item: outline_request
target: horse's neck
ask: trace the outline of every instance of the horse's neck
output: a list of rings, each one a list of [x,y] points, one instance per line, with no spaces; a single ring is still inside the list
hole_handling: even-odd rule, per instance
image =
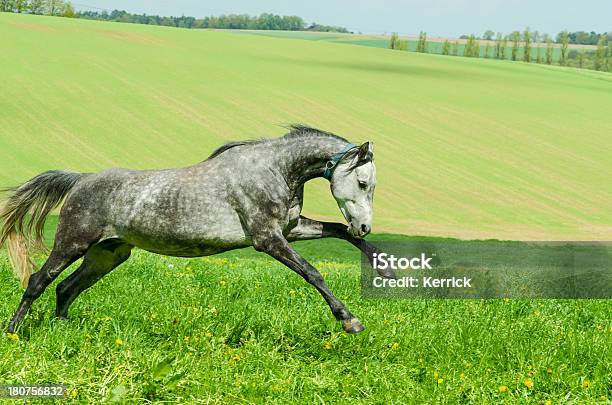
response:
[[[291,189],[298,190],[305,182],[318,177],[322,177],[327,163],[332,157],[346,146],[346,142],[340,139],[323,137],[311,137],[313,138],[301,139],[297,138],[285,143],[281,148],[277,156],[280,170]]]

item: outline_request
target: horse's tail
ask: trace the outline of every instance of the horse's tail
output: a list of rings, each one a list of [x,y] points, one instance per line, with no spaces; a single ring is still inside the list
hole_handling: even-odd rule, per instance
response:
[[[30,256],[30,246],[36,250],[47,251],[43,241],[43,231],[46,218],[51,211],[58,206],[73,187],[85,174],[60,171],[48,171],[36,176],[18,187],[3,190],[12,193],[0,211],[0,219],[3,224],[0,230],[0,249],[6,242],[10,261],[14,272],[20,281],[22,287],[26,287],[35,265]]]

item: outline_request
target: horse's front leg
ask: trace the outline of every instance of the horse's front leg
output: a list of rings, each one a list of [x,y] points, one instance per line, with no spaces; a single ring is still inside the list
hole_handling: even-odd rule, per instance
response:
[[[254,238],[254,246],[256,250],[264,252],[276,259],[297,273],[318,290],[328,304],[332,312],[336,319],[342,322],[343,329],[348,333],[356,333],[361,332],[364,328],[358,319],[354,317],[342,302],[334,296],[325,282],[319,271],[315,268],[293,249],[286,239],[279,234],[258,238]]]
[[[300,216],[298,223],[287,235],[287,240],[292,241],[315,239],[332,237],[346,240],[359,249],[367,258],[371,265],[373,265],[373,254],[379,252],[374,246],[363,239],[356,238],[349,234],[346,225],[339,223],[323,222],[314,220]],[[376,269],[380,275],[386,278],[396,279],[395,273],[391,269],[381,270]]]

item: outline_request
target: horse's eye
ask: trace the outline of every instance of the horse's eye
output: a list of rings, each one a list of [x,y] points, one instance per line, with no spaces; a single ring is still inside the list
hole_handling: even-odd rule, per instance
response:
[[[366,182],[361,181],[357,182],[359,183],[359,187],[363,190],[367,189],[368,185]]]

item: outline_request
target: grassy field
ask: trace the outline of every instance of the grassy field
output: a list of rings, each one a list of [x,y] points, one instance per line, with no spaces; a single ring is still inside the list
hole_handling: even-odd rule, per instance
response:
[[[318,41],[307,41],[230,33],[8,14],[0,14],[0,185],[16,184],[43,170],[55,168],[94,171],[114,166],[156,168],[188,165],[204,159],[216,146],[228,140],[282,135],[281,123],[304,122],[337,132],[354,141],[374,140],[379,179],[375,208],[374,232],[473,238],[536,239],[612,239],[612,185],[610,181],[612,144],[612,74],[501,61],[425,55]],[[325,181],[309,183],[306,193],[306,213],[325,219],[341,218]]]
[[[65,383],[75,401],[91,403],[105,400],[195,403],[235,402],[256,403],[342,403],[353,401],[384,403],[538,403],[604,403],[612,398],[610,302],[595,300],[404,300],[362,299],[359,294],[359,254],[342,241],[328,240],[297,243],[296,247],[322,271],[331,288],[365,324],[367,330],[358,335],[345,335],[316,291],[283,266],[249,249],[201,259],[174,259],[136,251],[132,259],[99,282],[72,305],[70,321],[54,320],[54,292],[51,287],[36,303],[19,332],[19,340],[0,339],[0,382],[5,383]],[[4,297],[0,319],[7,320],[20,300],[20,291],[9,273],[6,256],[0,252],[0,283]],[[375,235],[373,240],[397,240],[403,237]]]
[[[612,74],[490,60],[443,57],[316,41],[0,13],[0,186],[16,184],[46,169],[100,170],[112,166],[159,168],[192,164],[205,158],[215,147],[227,140],[282,135],[281,123],[304,122],[337,132],[355,141],[375,140],[378,177],[373,239],[404,239],[380,232],[472,238],[535,239],[612,239],[612,185],[609,174],[612,169]],[[365,324],[366,332],[353,336],[345,335],[316,291],[285,267],[250,249],[192,260],[155,256],[141,251],[74,302],[68,323],[54,320],[54,283],[36,303],[14,338],[0,338],[0,383],[65,383],[74,402],[87,403],[105,401],[170,403],[287,402],[326,403],[357,401],[380,403],[609,403],[612,393],[612,325],[609,300],[405,300],[363,299],[359,291],[359,254],[339,240],[296,243],[297,248],[322,271],[331,288]],[[306,188],[306,212],[321,219],[341,219],[325,181],[315,181]],[[0,250],[0,320],[7,323],[22,294],[10,272],[5,252]],[[54,217],[46,235],[52,237]]]

